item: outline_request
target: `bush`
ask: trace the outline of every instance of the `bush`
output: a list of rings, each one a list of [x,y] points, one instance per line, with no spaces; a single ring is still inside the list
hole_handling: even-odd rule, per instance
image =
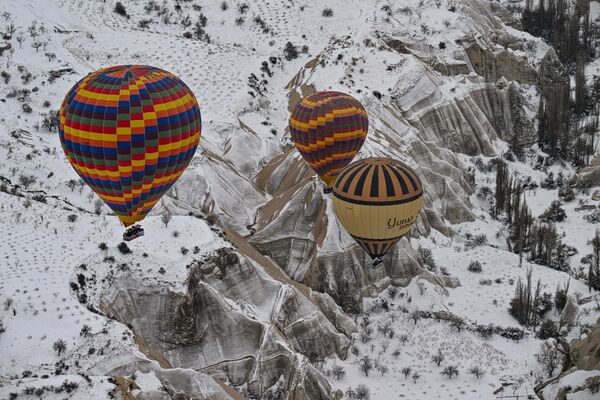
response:
[[[298,51],[295,45],[288,41],[285,46],[284,51],[283,49],[284,57],[285,59],[289,61],[298,58]]]
[[[468,249],[472,249],[487,244],[487,237],[485,234],[481,234],[474,236],[467,234],[466,237],[467,239],[465,244],[465,248]]]
[[[506,327],[508,328],[499,329],[499,332],[500,336],[516,341],[518,341],[522,340],[525,336],[525,331],[519,328],[513,327]]]
[[[584,220],[590,223],[599,223],[600,221],[600,209],[597,209],[592,212],[592,213],[584,215]]]
[[[547,222],[560,222],[564,221],[567,217],[565,211],[561,206],[561,202],[555,199],[551,204],[544,212],[540,217],[543,220]]]
[[[369,388],[367,386],[363,384],[359,384],[356,389],[355,394],[355,399],[358,400],[369,400],[370,398]]]
[[[116,2],[115,7],[113,11],[118,14],[122,16],[126,17],[128,16],[126,10],[125,6],[120,2]]]
[[[537,338],[544,340],[557,337],[559,333],[556,325],[553,321],[549,319],[545,319],[542,323],[537,334]]]
[[[471,367],[468,372],[472,375],[479,379],[485,375],[485,371],[480,368],[476,366],[472,367]]]
[[[558,288],[555,294],[554,303],[555,307],[558,312],[561,312],[566,304],[567,300],[567,295],[566,290]]]
[[[335,365],[337,366],[333,366],[331,370],[331,374],[338,380],[339,380],[343,379],[346,374],[346,372],[343,366],[339,365]]]
[[[559,189],[558,195],[561,200],[567,202],[571,201],[575,199],[575,194],[573,190],[570,186],[564,186]]]
[[[76,214],[71,214],[67,216],[68,222],[72,222],[71,223],[77,222],[76,221],[78,217]]]
[[[101,242],[98,247],[99,247],[100,250],[105,251],[109,248],[108,247],[106,243],[105,242]]]
[[[423,247],[419,247],[418,249],[418,253],[420,256],[427,269],[433,272],[437,270],[437,266],[433,257],[433,255],[431,249]]]
[[[455,366],[446,366],[441,373],[442,375],[446,375],[447,376],[451,379],[455,376],[458,376],[459,372],[457,367]]]
[[[47,113],[48,114],[43,114],[42,125],[41,123],[42,128],[48,131],[58,131],[60,118],[59,113],[60,112],[52,110]]]
[[[332,17],[333,15],[333,10],[330,8],[325,8],[324,10],[323,8],[322,15],[324,17]]]
[[[438,349],[438,353],[433,356],[432,357],[432,361],[438,366],[440,366],[443,361],[444,361],[445,357],[442,352],[441,349]]]
[[[469,264],[468,269],[468,271],[477,273],[482,272],[482,266],[480,262],[478,261],[473,261]]]
[[[29,114],[33,111],[31,107],[28,103],[23,103],[21,108],[24,113]]]
[[[138,22],[139,29],[140,27],[143,31],[144,30],[153,22],[152,19],[143,19]]]
[[[131,250],[125,242],[121,242],[117,247],[121,254],[129,254],[133,252]]]

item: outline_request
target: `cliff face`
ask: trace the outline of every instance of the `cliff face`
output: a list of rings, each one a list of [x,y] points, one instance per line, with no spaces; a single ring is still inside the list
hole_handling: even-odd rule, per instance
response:
[[[571,357],[573,362],[579,369],[586,370],[600,370],[600,319],[597,324],[588,335],[588,336],[580,340],[573,340],[570,345],[571,349]]]
[[[334,396],[326,379],[310,365],[303,354],[313,357],[325,357],[333,354],[345,358],[350,343],[349,336],[355,329],[353,322],[342,314],[336,305],[319,295],[314,302],[310,290],[293,286],[277,280],[266,268],[230,249],[224,248],[190,266],[186,290],[181,292],[167,289],[163,286],[145,284],[132,277],[121,279],[107,290],[100,302],[110,317],[130,326],[143,340],[146,346],[161,354],[172,367],[191,369],[208,374],[233,386],[246,385],[251,392],[260,394],[277,383],[295,399],[316,399]]]
[[[473,31],[466,30],[461,35],[463,47],[442,58],[440,51],[424,45],[418,34],[412,36],[389,30],[384,33],[376,28],[367,37],[374,45],[365,48],[360,38],[335,40],[320,54],[304,66],[287,85],[289,109],[303,96],[316,90],[325,90],[332,80],[348,80],[358,88],[374,75],[387,84],[387,92],[376,98],[368,95],[363,101],[370,118],[369,138],[358,157],[377,156],[399,158],[415,168],[424,182],[427,203],[409,237],[428,236],[433,228],[447,236],[454,235],[452,224],[474,220],[470,198],[474,191],[474,176],[460,159],[465,156],[497,156],[497,140],[509,141],[516,136],[523,144],[535,142],[530,106],[524,97],[519,83],[508,81],[515,79],[527,84],[537,80],[536,65],[510,51],[496,52],[498,42],[511,44],[520,43],[493,15],[495,11],[474,0],[465,3],[467,25],[479,32],[479,39],[473,43]],[[407,237],[385,259],[385,268],[373,270],[370,261],[337,222],[329,198],[306,164],[291,146],[283,153],[270,160],[256,175],[256,185],[273,197],[258,209],[250,243],[272,257],[291,277],[317,290],[327,292],[351,310],[362,295],[373,294],[390,283],[404,284],[421,271],[420,260]],[[474,59],[471,42],[494,55],[493,69],[487,74]],[[340,66],[338,54],[342,54],[357,67]],[[362,64],[369,67],[365,77],[356,71]],[[440,64],[445,66],[440,75]]]

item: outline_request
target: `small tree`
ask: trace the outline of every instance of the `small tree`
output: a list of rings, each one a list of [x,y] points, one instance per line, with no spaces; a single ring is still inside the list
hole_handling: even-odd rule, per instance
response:
[[[23,32],[19,32],[15,38],[19,44],[19,48],[22,48],[22,45],[25,40],[25,37]]]
[[[355,394],[355,399],[358,400],[369,400],[370,398],[369,388],[367,386],[363,384],[359,384],[356,389]]]
[[[542,219],[548,222],[560,222],[564,221],[567,217],[565,210],[561,206],[561,202],[555,199],[551,204],[544,212],[540,217]]]
[[[472,375],[479,379],[485,375],[485,371],[479,367],[478,366],[474,366],[470,368],[468,372]]]
[[[331,370],[331,374],[338,380],[340,380],[344,378],[346,374],[346,372],[343,366],[338,365],[334,365]]]
[[[416,325],[418,321],[419,321],[421,317],[419,312],[418,310],[414,310],[410,315],[410,319],[412,319]]]
[[[433,356],[432,357],[432,361],[438,366],[442,365],[441,364],[445,359],[445,357],[442,352],[441,349],[438,349],[438,352]]]
[[[359,363],[359,367],[362,372],[368,377],[369,370],[370,371],[371,371],[373,367],[373,363],[370,357],[368,355],[361,358]]]
[[[161,216],[161,223],[162,221],[165,225],[165,227],[168,227],[168,225],[172,218],[170,212],[165,207],[165,209]]]
[[[398,339],[402,345],[404,345],[408,342],[409,338],[408,335],[404,334],[401,334]]]
[[[80,331],[80,336],[87,337],[91,334],[91,327],[87,324],[83,326]]]
[[[403,367],[401,371],[402,373],[407,379],[409,375],[410,375],[412,371],[411,367]]]
[[[453,316],[450,321],[452,327],[456,328],[459,333],[465,324],[465,322],[464,318],[457,316]]]
[[[477,273],[482,272],[482,266],[480,262],[478,261],[473,261],[469,264],[468,269],[468,271]]]
[[[449,377],[449,379],[451,379],[455,376],[458,376],[459,372],[457,367],[453,366],[446,366],[441,373],[443,375],[445,375]]]
[[[123,254],[128,254],[133,252],[131,250],[125,242],[121,242],[117,247],[120,253]]]
[[[555,322],[549,319],[545,319],[540,326],[537,336],[539,338],[543,340],[546,340],[551,338],[555,338],[557,337],[559,333],[556,325]]]
[[[18,179],[20,185],[26,189],[27,189],[38,180],[34,176],[30,175],[20,175]]]
[[[151,19],[143,19],[138,22],[138,25],[140,29],[144,30],[154,21]],[[184,27],[190,26],[189,25],[189,24],[186,26],[185,24]],[[190,23],[191,25],[191,22]]]
[[[548,378],[552,377],[556,369],[560,364],[562,360],[562,354],[558,350],[552,341],[546,341],[541,345],[540,350],[537,354],[535,354],[536,359],[541,365],[545,372],[548,374]]]
[[[6,331],[3,320],[4,319],[0,318],[0,333],[4,333]]]
[[[127,12],[125,6],[120,2],[116,2],[114,10],[114,12],[124,17],[128,17]]]
[[[61,339],[60,339],[53,343],[53,350],[54,350],[58,353],[58,357],[59,356],[65,351],[67,347],[65,342]]]
[[[103,204],[102,200],[98,199],[96,199],[96,200],[94,203],[94,211],[97,216],[100,216],[102,211]]]
[[[285,46],[285,47],[283,51],[285,59],[289,61],[298,57],[298,51],[295,45],[292,43],[288,41]]]
[[[333,15],[333,10],[330,8],[326,8],[322,10],[322,16],[325,17],[332,17]]]
[[[389,368],[386,366],[382,364],[380,364],[377,366],[377,370],[381,373],[382,376],[389,371]]]
[[[416,383],[417,383],[418,379],[422,376],[417,372],[414,372],[412,376],[413,382]]]

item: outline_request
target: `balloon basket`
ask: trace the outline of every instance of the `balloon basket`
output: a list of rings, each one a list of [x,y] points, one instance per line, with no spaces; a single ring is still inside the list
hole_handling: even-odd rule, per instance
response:
[[[123,240],[126,241],[131,241],[142,236],[144,236],[144,230],[141,226],[137,225],[135,225],[127,229],[127,230],[123,235]]]

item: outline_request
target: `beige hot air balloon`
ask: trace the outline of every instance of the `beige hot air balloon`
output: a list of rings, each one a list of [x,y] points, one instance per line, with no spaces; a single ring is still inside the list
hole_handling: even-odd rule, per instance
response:
[[[358,242],[374,261],[375,266],[381,262],[381,257],[395,245],[403,236],[407,234],[417,218],[423,203],[423,188],[420,180],[413,169],[399,161],[387,158],[368,158],[352,163],[338,177],[333,186],[333,203],[338,219],[351,236]]]

